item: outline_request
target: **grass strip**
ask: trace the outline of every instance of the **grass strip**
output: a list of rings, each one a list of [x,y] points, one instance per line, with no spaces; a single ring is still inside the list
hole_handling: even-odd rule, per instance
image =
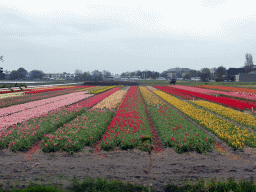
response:
[[[5,190],[0,186],[0,192],[53,192],[103,192],[101,191],[108,192],[131,192],[129,191],[138,192],[142,192],[140,191],[149,192],[148,187],[136,184],[129,182],[120,181],[116,180],[108,180],[100,178],[95,179],[91,177],[85,177],[82,181],[74,175],[70,182],[70,186],[66,188],[50,184],[46,185],[41,185],[31,182],[28,187],[19,189],[15,185],[14,188],[15,189]],[[256,192],[256,186],[253,180],[249,179],[236,181],[234,178],[224,179],[218,179],[214,178],[209,180],[201,179],[193,184],[188,184],[188,182],[183,182],[183,185],[178,185],[172,184],[163,185],[163,191],[166,192],[219,192],[219,191],[224,192]],[[154,184],[151,189],[152,192],[156,191]]]

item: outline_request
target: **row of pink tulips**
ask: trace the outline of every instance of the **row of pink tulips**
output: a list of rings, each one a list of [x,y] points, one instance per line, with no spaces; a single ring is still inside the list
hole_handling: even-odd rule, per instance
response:
[[[48,104],[56,102],[62,100],[64,100],[70,97],[74,97],[78,95],[77,92],[76,93],[72,93],[65,95],[58,96],[50,98],[40,100],[36,101],[34,101],[23,104],[16,105],[0,109],[0,117],[15,113],[29,109],[37,107]]]
[[[40,94],[25,95],[14,97],[0,99],[0,108],[2,108],[15,105],[29,102],[39,100],[48,98],[53,97],[54,97],[67,94],[74,92],[76,92],[77,88],[73,89],[68,89],[51,92],[39,93]]]
[[[13,125],[13,126],[7,129],[0,132],[0,149],[10,146],[12,151],[23,151],[29,149],[31,145],[32,145],[37,141],[42,139],[44,135],[52,132],[57,130],[62,125],[68,123],[78,116],[87,111],[86,107],[92,107],[96,103],[107,97],[119,89],[121,88],[119,87],[116,88],[112,89],[100,94],[96,95],[85,100],[68,106],[67,107],[59,108],[48,113],[31,119],[31,120],[23,122],[17,126]]]
[[[36,107],[37,108],[28,109],[21,112],[12,114],[12,115],[1,117],[0,118],[1,125],[0,126],[0,131],[9,127],[15,124],[23,122],[35,117],[37,117],[47,113],[58,108],[60,108],[74,103],[87,98],[94,95],[90,94],[83,94],[86,92],[78,92],[73,94],[72,93],[72,97],[68,97],[65,99],[44,105]]]
[[[230,92],[222,91],[212,90],[200,88],[193,87],[189,86],[175,85],[169,85],[169,87],[177,88],[190,91],[196,92],[204,94],[214,95],[219,94],[225,95],[233,97],[243,98],[245,99],[256,100],[256,94],[251,93],[239,92]]]

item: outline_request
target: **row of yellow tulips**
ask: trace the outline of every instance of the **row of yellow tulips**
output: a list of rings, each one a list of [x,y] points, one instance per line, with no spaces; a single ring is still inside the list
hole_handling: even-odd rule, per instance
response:
[[[163,101],[158,97],[150,91],[147,89],[151,89],[151,86],[143,87],[139,86],[141,87],[139,87],[141,92],[143,96],[145,101],[148,105],[157,106],[158,104],[161,105],[163,104]],[[155,89],[156,91],[156,89],[152,87],[154,91]]]
[[[103,87],[101,86],[92,86],[94,87],[83,88],[76,90],[77,92],[84,91],[88,91],[89,92],[93,90],[100,89],[98,88]],[[105,87],[107,86],[103,86],[104,87]]]
[[[180,100],[175,97],[165,93],[161,91],[154,91],[154,93],[155,93],[175,107],[192,119],[204,127],[212,132],[220,138],[225,141],[231,146],[236,149],[239,148],[243,148],[245,144],[252,147],[256,147],[256,138],[255,134],[247,130],[237,126],[226,120],[221,119],[221,118],[211,114],[190,104]]]
[[[100,88],[89,91],[90,94],[98,94],[105,91],[113,88],[117,86],[106,86],[104,87],[100,87]]]
[[[128,90],[118,90],[118,91],[109,96],[94,106],[93,109],[100,109],[104,108],[111,109],[116,109],[118,105],[119,105],[126,94]]]
[[[11,97],[14,97],[24,95],[24,93],[22,92],[17,92],[15,93],[16,92],[12,93],[0,94],[0,99]]]
[[[148,89],[154,91],[152,90],[157,90],[157,89],[151,86],[146,86]]]
[[[37,87],[33,88],[32,92],[33,91],[43,90],[50,89],[63,88],[63,89],[66,88],[75,87],[73,86],[69,86],[71,85],[67,86],[56,86],[42,87]]]
[[[220,105],[206,101],[200,100],[198,101],[189,101],[192,103],[202,107],[206,109],[221,115],[229,119],[233,120],[242,125],[250,127],[254,129],[256,129],[256,118],[252,115],[242,112]]]

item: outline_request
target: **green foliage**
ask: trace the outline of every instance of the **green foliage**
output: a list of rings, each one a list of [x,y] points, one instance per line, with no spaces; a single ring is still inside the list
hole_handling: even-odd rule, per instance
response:
[[[212,144],[215,140],[209,136],[209,135],[203,132],[182,116],[178,114],[175,110],[168,106],[164,103],[159,105],[159,109],[155,104],[147,104],[149,113],[152,121],[157,129],[159,137],[161,138],[161,140],[166,147],[171,147],[177,151],[177,152],[182,153],[190,151],[196,151],[200,153],[212,150],[213,147]]]
[[[141,137],[142,144],[143,142],[144,144],[148,141],[152,142],[151,141],[152,139],[151,135],[147,135],[149,136],[145,136]]]
[[[53,152],[61,150],[61,149],[70,153],[78,152],[82,150],[86,146],[91,146],[99,140],[103,133],[107,130],[107,126],[108,126],[114,114],[115,113],[107,109],[105,113],[97,110],[90,110],[92,111],[87,111],[82,114],[78,116],[72,121],[68,122],[65,126],[60,126],[57,130],[48,134],[52,136],[55,136],[51,141],[50,136],[44,136],[42,140],[45,141],[41,145],[42,150],[45,152]],[[54,144],[58,144],[55,147]]]
[[[103,179],[99,178],[95,179],[87,177],[81,182],[80,181],[79,179],[74,176],[74,177],[71,181],[72,188],[71,188],[73,192],[88,192],[86,191],[95,192],[128,192],[132,191],[135,192],[139,192],[143,191],[146,192],[148,191],[147,187],[136,185],[129,183],[129,182],[125,184],[125,183],[120,181],[114,180],[110,181]]]
[[[224,180],[216,182],[215,179],[212,179],[208,182],[203,179],[199,180],[196,184],[192,185],[187,184],[187,185],[182,186],[172,185],[174,184],[169,184],[164,187],[164,191],[186,192],[202,192],[200,191],[215,192],[219,191],[228,192],[254,192],[256,191],[256,187],[253,181],[245,181],[241,180],[238,182],[236,182],[234,178],[230,178],[226,181]]]
[[[83,108],[77,111],[68,111],[67,108],[66,108],[59,111],[57,110],[47,115],[47,118],[43,116],[36,118],[30,120],[25,123],[19,125],[19,128],[16,127],[12,133],[8,136],[4,137],[0,142],[0,149],[5,148],[6,148],[11,141],[13,141],[16,143],[12,146],[11,147],[11,151],[15,152],[18,151],[24,151],[29,149],[33,144],[35,142],[43,138],[44,134],[57,130],[60,127],[74,119],[78,115],[82,114],[85,110]],[[26,130],[26,127],[29,127],[29,130],[28,130],[23,134],[21,130],[24,129]],[[37,133],[33,134],[31,134],[35,131]],[[57,122],[56,119],[60,119]],[[40,128],[37,126],[40,125]],[[22,138],[19,137],[22,136]]]

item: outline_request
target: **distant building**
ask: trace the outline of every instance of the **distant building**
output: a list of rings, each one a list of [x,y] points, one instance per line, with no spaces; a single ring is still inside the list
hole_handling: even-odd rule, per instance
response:
[[[237,78],[239,82],[256,82],[256,73],[238,73],[240,74],[236,76],[239,76]]]
[[[238,75],[240,73],[245,73],[245,68],[230,68],[226,71],[227,73],[227,80],[230,80],[235,81],[236,77],[236,75]]]
[[[57,73],[47,73],[44,75],[44,79],[55,80],[64,79],[62,80],[67,80],[74,79],[75,75],[73,74],[71,74],[67,73],[69,74]]]
[[[131,78],[128,76],[121,76],[121,80],[129,80]]]
[[[115,77],[113,76],[107,76],[103,77],[103,80],[107,80],[114,81],[115,79]]]
[[[191,80],[194,81],[201,81],[201,77],[191,77]]]
[[[185,74],[190,72],[192,70],[188,68],[182,68],[176,67],[178,68],[171,68],[167,70],[168,74],[167,75],[169,78],[180,77],[180,78],[185,76]]]
[[[138,80],[142,78],[139,76],[133,76],[129,78],[132,80]]]
[[[256,65],[253,65],[253,71],[249,73],[247,73],[246,74],[245,69],[244,67],[238,68],[229,68],[227,71],[227,79],[229,80],[243,82],[256,82],[256,78],[255,80],[256,74],[255,76],[256,70]]]

